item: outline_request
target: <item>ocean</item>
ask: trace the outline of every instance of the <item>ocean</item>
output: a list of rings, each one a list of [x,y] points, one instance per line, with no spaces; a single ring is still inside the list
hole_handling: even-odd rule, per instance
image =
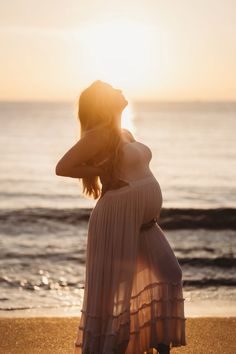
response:
[[[72,102],[0,102],[0,156],[1,160],[0,179],[0,310],[5,311],[75,307],[81,308],[85,271],[86,238],[89,214],[97,201],[83,197],[80,183],[77,179],[55,176],[55,165],[61,157],[79,138],[79,126],[76,116],[76,105]],[[177,257],[183,271],[184,296],[188,302],[197,299],[221,299],[230,303],[236,301],[236,262],[235,258],[236,244],[236,151],[235,137],[236,125],[236,102],[133,102],[124,115],[123,126],[131,130],[137,140],[149,146],[152,151],[151,169],[162,189],[163,201],[160,224]]]

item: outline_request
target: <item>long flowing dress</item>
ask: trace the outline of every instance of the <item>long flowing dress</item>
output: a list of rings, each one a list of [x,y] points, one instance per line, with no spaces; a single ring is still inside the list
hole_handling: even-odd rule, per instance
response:
[[[86,270],[84,294],[80,320],[73,354],[141,354],[155,347],[161,342],[174,347],[186,345],[185,332],[185,324],[182,271],[175,255],[162,230],[157,222],[159,218],[163,200],[159,183],[150,170],[149,163],[152,157],[151,149],[146,145],[137,141],[124,144],[121,149],[122,153],[118,173],[119,178],[128,184],[118,189],[108,190],[97,202],[89,217],[86,259]]]

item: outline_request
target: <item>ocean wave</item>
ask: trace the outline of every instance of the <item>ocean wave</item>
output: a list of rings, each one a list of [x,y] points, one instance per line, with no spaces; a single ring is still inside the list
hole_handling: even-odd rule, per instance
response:
[[[231,229],[236,230],[236,208],[230,208],[201,209],[187,208],[162,208],[159,223],[158,221],[159,226],[168,229],[195,229],[199,228],[210,229]],[[0,218],[1,224],[11,223],[20,224],[24,223],[31,224],[43,219],[45,222],[56,221],[61,223],[76,224],[82,221],[88,221],[92,208],[86,208],[60,209],[50,208],[39,208],[7,209],[0,209]]]
[[[27,291],[33,292],[41,290],[47,290],[66,291],[76,289],[84,289],[84,282],[73,281],[65,279],[57,279],[57,280],[44,277],[40,279],[31,280],[21,279],[11,279],[8,277],[0,277],[0,286],[3,288],[28,290]],[[226,287],[236,286],[236,278],[221,278],[223,277],[213,278],[206,277],[199,279],[183,279],[183,287],[191,287],[198,288],[216,286],[228,286]],[[0,301],[4,302],[8,298],[1,298]]]
[[[30,264],[32,260],[38,259],[39,260],[55,261],[59,262],[63,261],[67,261],[74,262],[77,264],[84,265],[86,260],[85,250],[81,250],[75,253],[65,252],[37,252],[33,248],[31,253],[24,251],[23,253],[17,252],[1,252],[1,262],[4,262],[4,260],[16,260],[20,262],[23,260],[25,264]],[[178,261],[181,266],[202,267],[216,267],[225,269],[226,268],[230,269],[236,267],[236,259],[233,254],[229,254],[219,257],[210,258],[206,257],[177,257]],[[190,247],[189,252],[193,251]]]

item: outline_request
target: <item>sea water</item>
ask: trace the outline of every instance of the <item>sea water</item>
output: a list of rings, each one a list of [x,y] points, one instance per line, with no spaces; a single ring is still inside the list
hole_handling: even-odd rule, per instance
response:
[[[73,306],[81,306],[85,273],[87,230],[89,214],[97,201],[83,197],[81,185],[78,179],[55,176],[55,165],[63,155],[79,138],[79,127],[74,103],[1,102],[0,107],[0,288],[0,309],[4,311],[31,308],[42,308]],[[122,126],[130,128],[136,139],[149,146],[152,151],[151,170],[159,182],[163,195],[163,211],[160,222],[183,270],[184,294],[187,299],[222,299],[235,304],[236,298],[235,260],[236,240],[235,236],[236,222],[235,212],[236,204],[236,147],[235,142],[236,120],[236,103],[230,102],[215,103],[211,102],[151,103],[137,102],[132,104],[131,116]]]

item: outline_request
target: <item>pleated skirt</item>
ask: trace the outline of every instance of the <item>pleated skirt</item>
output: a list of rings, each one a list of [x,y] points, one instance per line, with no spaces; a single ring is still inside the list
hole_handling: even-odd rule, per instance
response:
[[[158,181],[152,174],[148,177],[130,182],[130,184],[122,188],[108,191],[98,201],[91,213],[89,218],[86,257],[86,269],[84,294],[77,336],[75,341],[74,354],[142,354],[155,347],[161,342],[174,347],[186,345],[184,303],[182,281],[182,271],[177,259],[170,245],[158,223],[154,223],[148,229],[141,229],[142,225],[154,218],[159,218],[162,204],[162,193]]]

